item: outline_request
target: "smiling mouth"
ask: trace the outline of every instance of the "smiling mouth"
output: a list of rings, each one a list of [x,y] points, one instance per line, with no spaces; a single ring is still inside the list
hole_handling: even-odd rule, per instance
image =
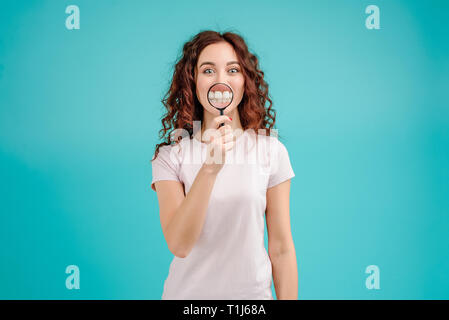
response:
[[[233,97],[233,93],[231,88],[230,87],[226,85],[221,83],[216,83],[218,84],[213,85],[211,89],[209,90],[208,95],[208,99],[209,101],[214,107],[221,108],[225,107],[231,103]]]
[[[218,91],[209,91],[208,98],[210,102],[216,106],[225,106],[231,102],[233,96],[232,92],[228,91],[222,91],[216,90]]]

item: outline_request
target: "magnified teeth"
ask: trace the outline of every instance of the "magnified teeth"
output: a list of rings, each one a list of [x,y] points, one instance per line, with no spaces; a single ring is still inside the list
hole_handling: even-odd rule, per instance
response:
[[[226,91],[223,92],[219,91],[210,91],[208,95],[210,101],[216,103],[228,103],[231,101],[232,97],[232,92]]]

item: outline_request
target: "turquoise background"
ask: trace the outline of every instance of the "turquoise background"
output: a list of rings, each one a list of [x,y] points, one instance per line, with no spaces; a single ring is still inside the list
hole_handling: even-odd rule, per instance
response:
[[[235,31],[244,36],[252,52],[256,53],[268,81],[277,114],[276,128],[288,150],[296,177],[292,180],[290,211],[299,272],[299,299],[449,299],[449,133],[449,1],[332,1],[83,1],[10,1],[0,1],[0,184],[1,190],[0,253],[0,299],[160,299],[172,257],[161,232],[156,194],[151,188],[151,160],[158,138],[163,110],[161,99],[168,87],[172,69],[184,43],[200,30]],[[66,7],[72,4],[79,5],[81,30],[65,29]],[[380,7],[380,30],[367,30],[365,8],[372,3]],[[80,267],[80,290],[67,290],[65,268],[72,263]],[[367,290],[365,268],[374,264],[380,268],[380,290]]]

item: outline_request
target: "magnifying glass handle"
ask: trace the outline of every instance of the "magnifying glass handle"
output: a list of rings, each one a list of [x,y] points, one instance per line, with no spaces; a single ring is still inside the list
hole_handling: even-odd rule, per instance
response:
[[[223,109],[220,109],[220,115],[223,115]],[[224,126],[224,123],[222,123],[218,126],[220,127]]]

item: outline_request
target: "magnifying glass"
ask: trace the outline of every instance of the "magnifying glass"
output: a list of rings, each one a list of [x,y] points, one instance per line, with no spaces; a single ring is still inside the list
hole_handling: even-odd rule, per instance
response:
[[[222,83],[216,83],[209,88],[207,96],[210,105],[219,110],[220,110],[220,115],[223,115],[223,110],[227,107],[232,103],[233,99],[233,92],[231,87],[226,84]],[[224,123],[221,123],[219,127],[224,126]]]

